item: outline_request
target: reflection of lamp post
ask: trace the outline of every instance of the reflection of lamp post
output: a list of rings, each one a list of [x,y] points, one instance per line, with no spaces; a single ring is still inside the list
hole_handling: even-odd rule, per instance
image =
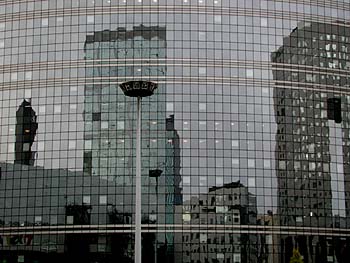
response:
[[[149,170],[149,177],[157,179],[156,180],[156,193],[157,195],[158,187],[158,179],[161,175],[163,171],[159,169],[155,169],[153,170]]]
[[[141,240],[141,101],[142,97],[152,96],[154,91],[157,87],[157,84],[149,81],[131,81],[120,84],[120,87],[126,96],[133,97],[137,97],[137,122],[136,145],[136,169],[135,192],[135,253],[135,263],[141,263],[141,255],[142,251]]]

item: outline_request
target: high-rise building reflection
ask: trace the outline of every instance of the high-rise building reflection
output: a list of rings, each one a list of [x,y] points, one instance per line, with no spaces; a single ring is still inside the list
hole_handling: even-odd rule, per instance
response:
[[[349,29],[342,26],[312,22],[299,24],[283,41],[283,45],[276,52],[272,53],[273,75],[275,81],[274,96],[275,115],[277,124],[276,147],[276,167],[278,182],[278,223],[282,226],[305,227],[309,229],[313,227],[327,228],[336,227],[346,228],[345,216],[349,214],[349,199],[344,195],[350,186],[344,172],[349,170],[349,145],[348,128],[350,120],[344,106],[349,102],[348,96],[342,95],[341,91],[348,86],[345,75],[341,73],[348,63],[346,52],[350,47],[344,33]],[[345,242],[324,236],[318,236],[306,235],[282,235],[280,241],[280,262],[289,262],[293,248],[298,248],[304,258],[304,262],[330,262],[329,260],[341,262],[341,255],[344,251],[343,247],[334,247],[335,243],[339,242],[346,246]],[[327,85],[332,85],[338,87],[331,90],[327,89]],[[310,71],[311,66],[318,71]]]
[[[180,139],[179,135],[175,127],[175,120],[174,115],[170,115],[166,120],[167,142],[167,155],[166,153],[167,161],[166,166],[169,170],[168,175],[171,181],[166,185],[175,187],[168,192],[174,193],[172,201],[171,200],[172,205],[172,209],[174,209],[174,205],[180,205],[183,201],[181,183],[181,177],[180,170],[181,166]]]
[[[84,174],[98,177],[119,188],[121,192],[116,201],[117,205],[112,209],[120,215],[130,215],[133,219],[133,192],[135,157],[134,149],[135,135],[135,103],[124,95],[118,88],[118,84],[129,80],[136,80],[153,76],[165,77],[166,71],[164,60],[166,56],[166,28],[158,26],[141,26],[135,26],[130,30],[126,28],[118,28],[114,30],[97,31],[87,36],[84,49],[86,62],[89,66],[86,72],[86,78],[100,78],[100,82],[92,81],[85,84],[84,119],[85,123]],[[166,88],[165,84],[160,84],[156,94],[150,98],[143,100],[142,115],[142,177],[143,191],[142,217],[144,224],[174,224],[174,204],[182,202],[180,183],[180,149],[179,136],[174,125],[174,116],[166,117]],[[143,260],[147,262],[163,255],[168,261],[173,258],[173,233],[167,233],[166,235],[150,234],[143,234],[144,253]],[[153,171],[161,171],[157,176],[153,176]],[[158,250],[153,253],[146,253],[151,250]],[[134,242],[129,237],[129,243]],[[157,253],[159,249],[163,253]]]

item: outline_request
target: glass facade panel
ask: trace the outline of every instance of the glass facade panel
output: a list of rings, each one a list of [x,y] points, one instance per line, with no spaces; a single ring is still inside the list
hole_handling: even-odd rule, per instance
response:
[[[154,95],[142,99],[141,182],[142,261],[180,263],[231,263],[350,262],[350,91],[350,20],[350,0],[299,1],[291,0],[64,0],[24,1],[8,0],[0,3],[0,263],[25,262],[134,262],[136,143],[136,99],[125,96],[119,85],[129,81],[152,81],[158,85]]]

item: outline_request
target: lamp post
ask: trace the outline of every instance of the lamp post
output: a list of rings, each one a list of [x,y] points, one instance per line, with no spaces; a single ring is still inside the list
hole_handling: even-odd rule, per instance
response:
[[[149,170],[149,177],[151,178],[155,178],[156,180],[156,186],[155,186],[157,201],[157,207],[156,211],[157,215],[157,219],[156,223],[158,223],[158,179],[161,175],[163,171],[159,169]],[[154,248],[154,263],[157,263],[157,252],[158,246],[157,237],[157,233],[155,233]]]
[[[157,84],[149,81],[129,81],[123,83],[119,85],[122,90],[126,96],[133,97],[137,97],[137,122],[136,145],[136,163],[135,198],[135,250],[134,263],[141,263],[142,246],[141,241],[141,103],[142,97],[147,97],[153,95],[154,90],[157,88]]]

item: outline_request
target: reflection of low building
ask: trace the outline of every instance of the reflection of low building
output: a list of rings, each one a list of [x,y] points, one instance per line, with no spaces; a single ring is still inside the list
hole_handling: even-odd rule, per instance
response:
[[[9,164],[1,163],[0,193],[0,212],[1,232],[0,236],[2,241],[0,248],[5,256],[6,251],[23,251],[33,251],[37,253],[55,253],[61,256],[65,255],[77,259],[89,256],[98,258],[100,252],[104,252],[106,257],[123,257],[125,262],[132,261],[133,256],[131,243],[132,239],[131,228],[127,225],[131,223],[131,210],[128,214],[114,213],[116,211],[122,211],[125,206],[132,208],[132,191],[122,199],[117,198],[121,191],[118,186],[108,187],[108,181],[95,177],[85,177],[82,172],[73,172],[62,169],[45,169],[37,167],[15,164]],[[107,234],[111,231],[101,232],[99,227],[91,227],[91,226],[115,224],[115,234]],[[13,186],[16,191],[7,191],[9,185]],[[27,230],[31,230],[29,235]],[[124,249],[120,249],[122,244]],[[126,231],[122,233],[121,229]]]
[[[188,232],[184,231],[181,237],[177,236],[175,251],[177,255],[182,255],[181,259],[176,258],[178,262],[230,262],[234,263],[243,262],[257,262],[257,253],[255,245],[257,241],[256,235],[253,235],[232,231],[232,226],[245,225],[254,225],[257,221],[257,216],[256,197],[249,193],[247,187],[243,185],[238,181],[219,187],[212,187],[207,194],[202,194],[198,197],[193,196],[190,200],[184,202],[182,210],[182,221],[185,225],[202,226],[208,226],[206,230],[202,231],[192,231]]]

